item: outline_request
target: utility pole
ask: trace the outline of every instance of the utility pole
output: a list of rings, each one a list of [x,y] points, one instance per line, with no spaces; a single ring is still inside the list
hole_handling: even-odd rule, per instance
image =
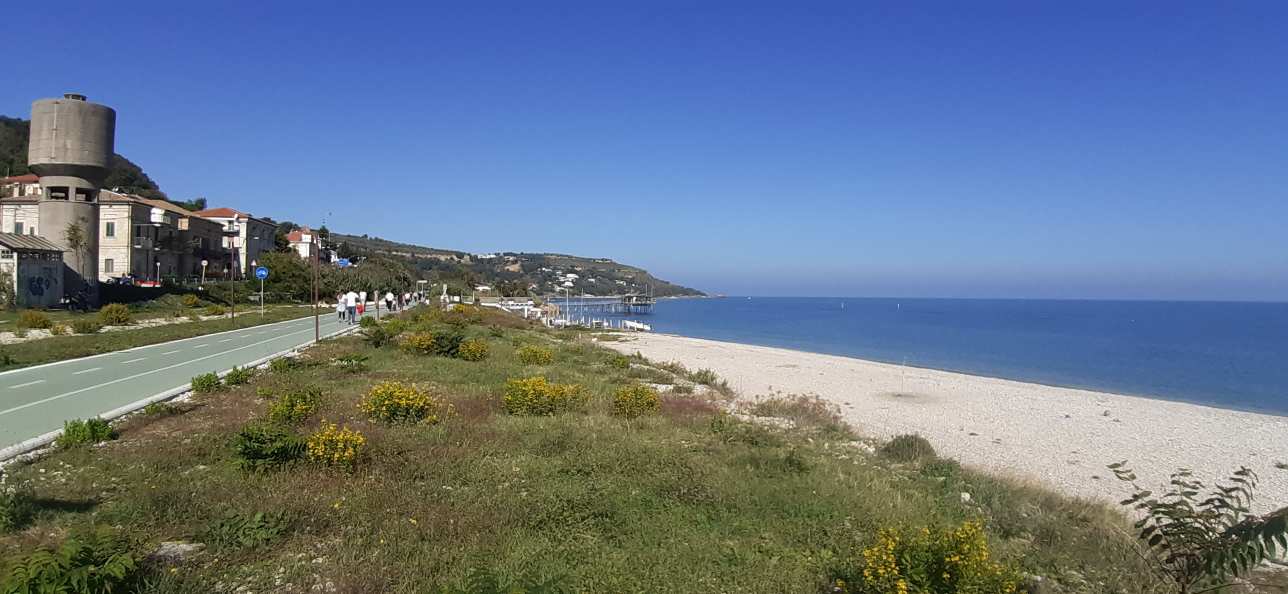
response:
[[[313,232],[314,243],[318,243],[313,252],[314,265],[313,270],[313,307],[315,322],[315,342],[320,342],[320,326],[318,304],[319,295],[318,290],[320,259],[319,255],[320,245],[316,232]]]

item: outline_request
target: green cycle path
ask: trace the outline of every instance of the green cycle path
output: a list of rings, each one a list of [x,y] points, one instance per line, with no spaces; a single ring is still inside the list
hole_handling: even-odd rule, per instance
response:
[[[65,420],[98,416],[131,404],[188,385],[194,376],[210,372],[221,372],[309,344],[314,340],[314,317],[302,318],[36,366],[0,373],[0,450],[62,428]],[[337,319],[333,310],[322,310],[319,333],[324,337],[353,327]]]

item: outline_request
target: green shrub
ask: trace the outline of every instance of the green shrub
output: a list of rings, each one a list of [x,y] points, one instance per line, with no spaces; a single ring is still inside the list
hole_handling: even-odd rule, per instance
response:
[[[78,318],[71,321],[71,326],[74,333],[79,334],[94,334],[99,332],[102,327],[100,323],[94,320],[85,318]]]
[[[102,307],[99,312],[99,316],[103,324],[119,326],[129,324],[131,320],[131,313],[129,309],[126,305],[118,303],[111,303]]]
[[[351,354],[333,358],[331,363],[342,370],[351,373],[359,373],[365,371],[367,367],[368,356],[360,354]]]
[[[212,523],[204,532],[203,541],[215,549],[224,550],[253,549],[268,544],[288,531],[290,523],[288,516],[283,512],[256,512],[251,514],[232,512]]]
[[[1138,543],[1146,560],[1182,593],[1224,591],[1266,561],[1277,562],[1288,560],[1288,506],[1263,516],[1251,513],[1258,481],[1257,474],[1247,467],[1238,468],[1223,484],[1213,485],[1210,489],[1189,470],[1180,470],[1171,474],[1168,492],[1158,495],[1137,485],[1134,472],[1122,461],[1108,466],[1119,480],[1131,484],[1134,494],[1120,503],[1135,510]]]
[[[422,422],[433,425],[441,421],[448,409],[448,405],[440,399],[433,396],[427,391],[416,386],[394,381],[387,381],[372,387],[359,405],[361,410],[371,418],[387,422]]]
[[[0,580],[0,592],[7,594],[28,593],[37,594],[54,593],[105,594],[126,592],[139,566],[129,551],[127,542],[106,529],[87,534],[70,536],[58,549],[42,548],[24,556],[16,557],[6,564],[5,571]]]
[[[242,385],[250,382],[255,375],[255,369],[248,367],[244,368],[235,366],[229,372],[224,375],[223,381],[229,386]]]
[[[503,400],[507,413],[519,415],[549,415],[583,405],[589,398],[579,384],[551,384],[543,375],[526,378],[509,380],[504,391]]]
[[[67,335],[69,332],[69,327],[65,325],[57,324],[53,324],[49,329],[50,333],[54,336],[58,336]]]
[[[116,438],[117,434],[106,420],[96,417],[84,420],[77,419],[65,422],[63,433],[57,438],[56,443],[60,448],[67,448],[98,443]]]
[[[976,521],[967,521],[955,529],[934,531],[924,528],[919,531],[880,529],[876,542],[861,551],[862,578],[855,584],[846,584],[845,592],[864,593],[896,593],[955,594],[960,593],[1003,594],[1016,592],[1020,581],[1018,572],[1009,566],[993,560],[982,525]]]
[[[215,372],[211,372],[193,377],[191,381],[191,387],[192,391],[198,394],[203,394],[217,392],[223,388],[223,383]]]
[[[237,433],[233,440],[233,448],[239,467],[245,470],[258,471],[289,463],[302,458],[306,453],[306,442],[289,430],[279,425],[259,422],[250,424]]]
[[[551,365],[554,361],[554,354],[552,349],[530,345],[527,345],[520,348],[517,353],[520,362],[526,365]]]
[[[379,320],[373,317],[366,316],[359,318],[359,328],[365,329],[372,328],[376,327],[380,325]]]
[[[396,337],[390,334],[386,328],[378,324],[376,325],[369,325],[359,331],[363,338],[369,345],[375,348],[380,348],[390,343]]]
[[[23,328],[30,329],[47,329],[53,326],[53,322],[45,313],[34,310],[24,310],[18,315],[17,325]]]
[[[0,479],[0,535],[23,528],[35,513],[35,505],[32,492],[24,486],[4,484]]]
[[[189,308],[195,308],[199,306],[201,302],[200,298],[193,294],[184,294],[181,299],[181,303],[184,307]]]
[[[299,367],[299,362],[293,357],[279,357],[269,361],[269,371],[273,373],[287,373]]]
[[[468,361],[481,361],[485,359],[489,356],[489,347],[487,342],[481,339],[466,340],[461,343],[458,351],[458,355],[460,359]]]
[[[187,313],[186,317],[190,321],[200,321],[202,318],[199,312],[194,310]]]
[[[657,391],[650,387],[636,384],[622,387],[615,392],[613,402],[613,410],[616,415],[631,418],[657,413],[660,409],[661,402]]]
[[[961,471],[961,466],[957,461],[947,458],[937,458],[923,464],[920,469],[922,475],[934,478],[950,479],[958,476]]]
[[[693,393],[694,389],[692,385],[688,384],[676,384],[671,386],[670,393],[681,395],[688,395]]]
[[[225,306],[217,304],[211,304],[206,306],[204,311],[206,316],[222,316],[227,314],[227,309]]]
[[[894,437],[879,450],[882,455],[897,462],[909,463],[914,462],[929,461],[936,458],[936,453],[932,445],[923,437],[913,434],[905,434]]]
[[[424,355],[431,355],[436,352],[435,337],[432,333],[426,332],[414,332],[404,337],[400,343],[400,348],[409,353]]]
[[[180,409],[172,403],[164,402],[153,402],[145,406],[142,412],[146,416],[167,416],[180,413]]]
[[[269,419],[277,423],[294,424],[303,421],[316,411],[321,401],[322,390],[315,387],[304,387],[291,390],[276,398],[269,408]]]
[[[383,325],[391,337],[396,337],[405,332],[408,327],[408,323],[400,318],[388,318],[383,323]]]
[[[434,353],[437,355],[450,358],[458,358],[460,346],[465,340],[463,332],[455,328],[454,328],[434,334]]]
[[[609,367],[621,370],[626,370],[630,368],[631,364],[630,359],[624,355],[618,354],[612,356],[607,363]]]
[[[28,336],[28,332],[27,328],[20,326],[16,326],[13,331],[14,336],[17,338],[25,338]]]

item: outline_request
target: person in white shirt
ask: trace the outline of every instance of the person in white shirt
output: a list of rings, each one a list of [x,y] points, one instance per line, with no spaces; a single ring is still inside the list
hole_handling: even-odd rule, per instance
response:
[[[387,291],[384,297],[384,299],[386,306],[389,311],[394,311],[394,297],[392,293]]]
[[[350,324],[356,323],[356,310],[359,299],[359,294],[353,291],[349,291],[344,297],[349,321]]]
[[[347,310],[343,293],[338,293],[335,297],[336,301],[335,310],[337,314],[337,321],[344,321],[347,311]]]

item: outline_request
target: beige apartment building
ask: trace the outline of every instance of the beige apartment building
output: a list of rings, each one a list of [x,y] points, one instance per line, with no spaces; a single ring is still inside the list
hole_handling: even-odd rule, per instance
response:
[[[223,231],[223,247],[230,252],[233,267],[232,274],[238,278],[245,277],[263,252],[270,252],[275,250],[274,240],[277,228],[276,224],[264,219],[255,217],[250,214],[230,208],[223,207],[197,211],[197,215],[221,224]]]
[[[229,252],[223,247],[223,225],[167,202],[102,190],[100,196],[99,281],[130,275],[140,279],[177,278],[201,278],[204,269],[206,278],[222,278],[231,271]]]
[[[128,276],[143,280],[156,280],[160,278],[201,278],[203,270],[202,261],[206,262],[205,272],[208,278],[222,278],[233,272],[230,251],[224,248],[224,225],[167,202],[102,190],[99,196],[99,234],[98,277],[100,282]],[[0,198],[0,233],[34,236],[48,236],[42,232],[37,201],[40,193],[29,193],[22,196]]]

